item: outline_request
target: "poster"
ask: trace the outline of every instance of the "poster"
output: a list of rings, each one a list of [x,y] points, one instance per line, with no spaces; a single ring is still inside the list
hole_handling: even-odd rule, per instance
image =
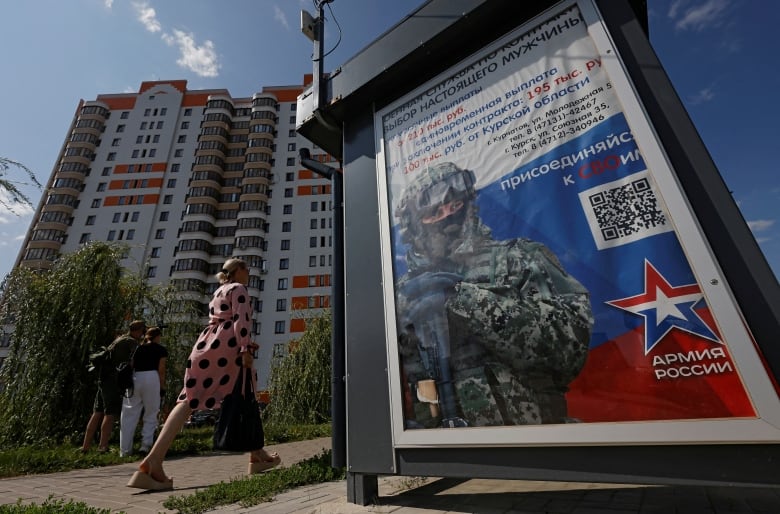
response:
[[[380,173],[387,198],[400,390],[404,430],[529,425],[569,425],[609,422],[755,418],[757,414],[723,332],[697,278],[657,181],[656,171],[647,165],[639,143],[577,3],[536,20],[378,114]]]

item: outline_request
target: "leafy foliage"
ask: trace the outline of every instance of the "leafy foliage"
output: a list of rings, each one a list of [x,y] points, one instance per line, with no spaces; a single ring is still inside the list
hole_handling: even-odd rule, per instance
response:
[[[49,271],[38,271],[18,267],[5,279],[2,319],[14,325],[11,350],[0,372],[0,379],[6,386],[0,397],[0,447],[53,439],[58,440],[74,431],[81,431],[92,408],[96,387],[96,379],[87,369],[88,354],[115,338],[116,330],[131,312],[139,285],[137,278],[124,276],[119,264],[123,251],[121,246],[94,242],[58,259]]]
[[[271,370],[270,387],[271,400],[264,412],[264,419],[271,425],[318,424],[330,420],[331,374],[331,315],[329,310],[318,317],[308,320],[307,327],[300,340],[290,343],[287,354],[278,365]]]
[[[41,185],[36,178],[33,172],[23,164],[4,157],[0,157],[0,190],[4,190],[8,196],[0,195],[0,205],[12,213],[16,213],[14,206],[20,204],[32,207],[32,204],[28,197],[17,187],[18,181],[13,181],[5,177],[12,168],[16,168],[24,171],[35,186],[40,189]]]
[[[91,412],[96,391],[97,374],[88,372],[89,354],[112,341],[117,334],[125,331],[127,322],[133,319],[144,319],[149,326],[168,319],[162,342],[169,351],[166,381],[177,393],[181,386],[186,358],[200,327],[197,313],[186,309],[177,291],[168,286],[149,286],[140,273],[132,274],[120,265],[125,253],[125,246],[104,242],[90,242],[59,258],[48,271],[15,268],[3,284],[2,321],[13,325],[11,350],[0,372],[0,382],[7,384],[0,396],[0,449],[43,441],[56,442],[82,434]],[[176,399],[174,392],[166,398],[170,404]]]

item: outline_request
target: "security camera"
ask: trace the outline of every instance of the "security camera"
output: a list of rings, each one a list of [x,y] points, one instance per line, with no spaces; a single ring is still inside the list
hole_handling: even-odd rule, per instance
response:
[[[314,42],[316,38],[316,26],[317,20],[309,13],[305,10],[301,10],[300,19],[300,24],[302,33],[309,39]]]

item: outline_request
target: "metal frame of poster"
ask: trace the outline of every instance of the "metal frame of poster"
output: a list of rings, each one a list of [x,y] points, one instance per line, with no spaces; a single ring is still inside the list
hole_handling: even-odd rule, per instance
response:
[[[780,401],[742,316],[594,4],[589,0],[562,2],[378,112],[375,121],[387,345],[393,440],[395,447],[780,442]]]

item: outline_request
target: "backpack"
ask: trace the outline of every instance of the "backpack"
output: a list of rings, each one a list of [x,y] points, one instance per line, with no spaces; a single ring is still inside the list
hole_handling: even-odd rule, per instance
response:
[[[137,345],[133,350],[128,361],[115,362],[117,358],[114,353],[115,347],[121,342],[126,341],[129,343],[132,338],[126,337],[120,337],[107,346],[102,346],[95,352],[89,355],[89,371],[98,370],[102,379],[110,379],[111,375],[114,375],[118,386],[121,391],[125,392],[133,389],[133,372],[132,359],[137,349]],[[136,344],[133,339],[131,344]]]

